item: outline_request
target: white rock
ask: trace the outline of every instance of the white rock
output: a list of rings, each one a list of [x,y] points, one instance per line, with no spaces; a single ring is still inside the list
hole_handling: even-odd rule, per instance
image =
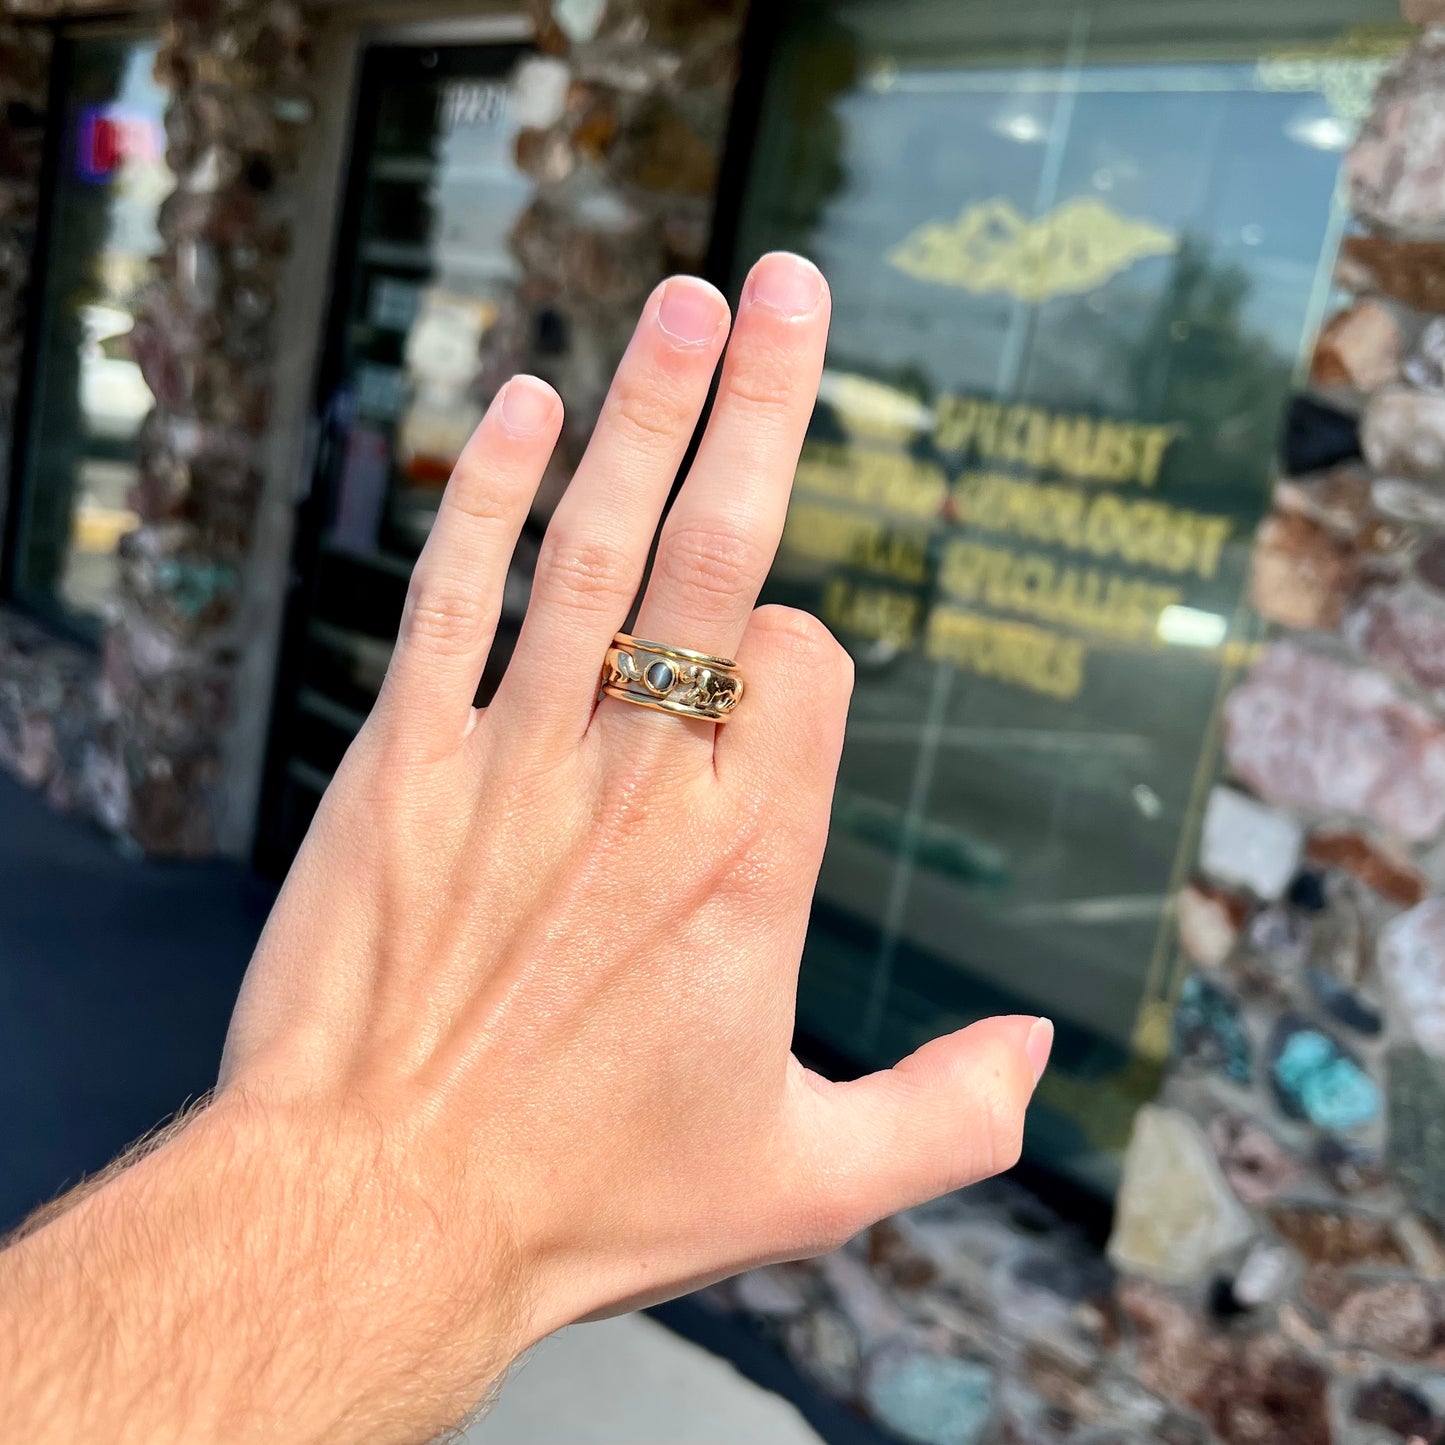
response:
[[[1201,1282],[1221,1255],[1245,1243],[1253,1233],[1251,1218],[1230,1191],[1204,1133],[1192,1119],[1178,1111],[1149,1104],[1139,1111],[1127,1153],[1108,1256],[1119,1269],[1166,1284],[1179,1285]]]
[[[1287,814],[1263,804],[1233,789],[1217,785],[1211,794],[1205,814],[1199,860],[1202,870],[1222,883],[1247,887],[1265,901],[1279,900],[1297,873],[1304,845],[1303,826]]]
[[[1445,899],[1432,898],[1394,919],[1381,933],[1377,960],[1401,1025],[1422,1049],[1436,1058],[1445,1058]]]
[[[513,81],[512,104],[515,120],[522,129],[548,129],[562,119],[572,74],[566,63],[554,57],[534,56],[524,60],[517,66]]]

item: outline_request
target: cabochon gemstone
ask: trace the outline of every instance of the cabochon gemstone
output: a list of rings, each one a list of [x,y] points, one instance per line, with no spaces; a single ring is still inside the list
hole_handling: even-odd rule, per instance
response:
[[[672,665],[664,661],[659,661],[652,664],[647,670],[645,677],[650,690],[659,695],[670,693],[676,682],[676,673]]]

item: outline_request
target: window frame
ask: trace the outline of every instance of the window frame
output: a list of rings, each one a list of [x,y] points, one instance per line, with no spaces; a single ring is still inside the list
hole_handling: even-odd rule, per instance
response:
[[[44,122],[44,145],[38,191],[38,205],[28,273],[19,381],[12,416],[0,533],[0,606],[41,625],[44,629],[94,654],[101,650],[105,626],[103,618],[92,621],[20,585],[20,552],[26,505],[34,484],[31,470],[42,351],[48,311],[47,286],[54,264],[52,245],[56,213],[56,190],[62,166],[66,131],[64,111],[75,70],[75,53],[78,42],[106,38],[135,40],[160,37],[160,16],[142,14],[122,19],[102,18],[86,21],[28,22],[35,31],[50,31],[51,49]]]

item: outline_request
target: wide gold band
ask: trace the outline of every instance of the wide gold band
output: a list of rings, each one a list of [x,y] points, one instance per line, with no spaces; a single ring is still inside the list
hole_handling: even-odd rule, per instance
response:
[[[600,688],[607,697],[676,716],[723,724],[731,717],[743,697],[744,683],[735,661],[619,634],[606,655]]]

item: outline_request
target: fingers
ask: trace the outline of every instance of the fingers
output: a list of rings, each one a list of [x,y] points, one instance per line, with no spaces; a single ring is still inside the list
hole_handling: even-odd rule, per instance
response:
[[[812,263],[785,252],[763,257],[747,281],[712,416],[692,468],[665,525],[636,629],[640,636],[715,655],[734,657],[780,543],[795,472],[821,378],[832,304],[824,278]]]
[[[891,1070],[842,1085],[821,1083],[803,1092],[805,1147],[826,1243],[844,1240],[877,1220],[1013,1168],[1020,1156],[1025,1114],[1052,1048],[1053,1026],[1048,1020],[1017,1017],[988,1020],[930,1043]]]
[[[652,295],[615,379],[587,453],[553,519],[539,561],[528,615],[510,668],[493,707],[494,714],[535,735],[546,730],[578,738],[591,722],[605,651],[632,608],[661,514],[703,409],[726,338],[729,315],[726,301],[716,289],[695,278],[679,277],[667,282]]]
[[[560,433],[564,409],[554,390],[538,379],[522,375],[505,385],[463,452],[439,508],[435,524],[412,576],[400,636],[377,710],[384,725],[402,733],[410,732],[428,749],[452,747],[470,726],[474,699],[496,631],[508,566],[530,507]]]
[[[815,815],[820,828],[826,829],[854,683],[853,660],[820,620],[805,612],[770,605],[755,612],[736,654],[745,685],[744,700],[730,722],[718,729],[714,753],[718,777],[725,783],[749,787],[781,806],[802,806]]]

